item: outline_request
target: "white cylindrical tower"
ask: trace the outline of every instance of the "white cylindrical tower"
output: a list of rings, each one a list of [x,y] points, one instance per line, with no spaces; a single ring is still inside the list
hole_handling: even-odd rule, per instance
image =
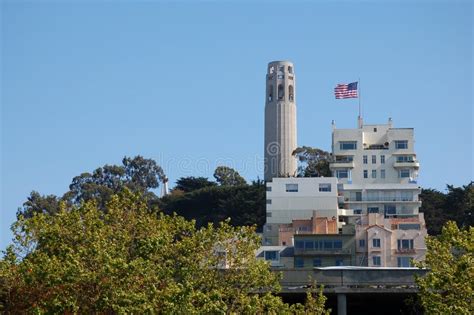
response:
[[[265,160],[264,179],[269,182],[275,177],[282,177],[295,176],[297,169],[297,161],[292,155],[293,151],[297,148],[296,119],[296,100],[295,77],[293,63],[288,61],[273,61],[268,64],[266,79],[265,114]]]

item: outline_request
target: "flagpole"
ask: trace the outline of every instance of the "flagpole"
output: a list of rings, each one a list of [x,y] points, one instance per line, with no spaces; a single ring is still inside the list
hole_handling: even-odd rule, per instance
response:
[[[363,124],[362,120],[361,105],[361,91],[360,80],[360,76],[358,79],[358,91],[359,107],[358,124],[358,128],[362,128]]]
[[[361,118],[361,91],[360,78],[358,79],[359,91],[359,118]]]

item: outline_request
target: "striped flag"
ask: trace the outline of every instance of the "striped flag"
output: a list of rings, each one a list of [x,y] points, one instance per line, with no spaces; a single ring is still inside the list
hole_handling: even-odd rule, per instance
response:
[[[358,96],[358,82],[351,82],[353,83],[345,84],[338,84],[335,88],[334,90],[336,99],[353,98],[357,98]]]

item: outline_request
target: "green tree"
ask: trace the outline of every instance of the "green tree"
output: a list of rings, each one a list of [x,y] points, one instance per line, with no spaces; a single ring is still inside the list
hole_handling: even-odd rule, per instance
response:
[[[6,313],[146,313],[196,314],[209,313],[217,314],[294,313],[303,314],[307,310],[300,305],[291,306],[283,303],[280,297],[273,295],[279,288],[278,275],[270,271],[267,262],[255,259],[255,251],[261,242],[252,227],[233,227],[224,222],[217,227],[210,225],[197,230],[193,221],[186,221],[183,217],[153,214],[142,197],[125,190],[118,195],[113,195],[106,205],[106,212],[98,208],[96,201],[89,201],[76,206],[62,203],[57,214],[37,213],[30,218],[20,217],[13,227],[14,241],[0,261],[0,310]],[[310,300],[312,308],[315,301]]]
[[[422,205],[420,211],[424,213],[428,232],[431,235],[437,235],[441,233],[441,229],[445,223],[451,220],[456,222],[459,227],[466,227],[474,225],[474,184],[472,182],[467,185],[456,187],[452,185],[447,185],[447,193],[443,193],[432,189],[423,189],[420,195],[420,199],[422,200]]]
[[[428,314],[474,314],[474,226],[461,230],[457,226],[453,221],[450,221],[443,227],[441,235],[436,237],[432,236],[427,237],[426,241],[427,247],[426,261],[416,263],[417,267],[426,268],[430,271],[423,277],[418,277],[416,281],[419,287],[419,294],[423,307]]]
[[[38,213],[53,214],[59,212],[59,206],[60,198],[54,195],[49,195],[45,196],[35,191],[32,191],[26,201],[23,203],[23,207],[18,209],[17,216],[22,215],[26,217],[31,217],[34,213]]]
[[[424,213],[425,220],[427,229],[429,235],[439,235],[444,224],[448,221],[448,217],[444,210],[445,205],[446,201],[446,195],[443,193],[433,189],[422,189],[421,193],[419,197],[422,202],[422,205],[420,211]]]
[[[329,166],[330,158],[330,153],[320,149],[306,146],[296,148],[292,154],[297,158],[300,163],[300,166],[298,166],[298,177],[328,177],[332,176]]]
[[[206,187],[185,193],[173,193],[160,199],[157,203],[159,208],[169,215],[175,212],[189,220],[195,219],[198,226],[204,226],[209,223],[218,224],[219,222],[230,218],[230,223],[235,226],[248,225],[257,225],[257,229],[260,230],[265,222],[265,186],[263,181],[254,181],[251,185],[235,186],[214,186]]]
[[[207,187],[210,187],[217,186],[216,182],[209,181],[208,178],[202,177],[182,177],[176,181],[176,185],[173,190],[180,190],[186,193],[189,192]]]
[[[85,172],[73,178],[68,190],[61,198],[53,195],[46,196],[42,196],[38,193],[33,191],[28,199],[18,211],[17,216],[31,217],[35,213],[54,213],[58,211],[59,201],[63,201],[69,204],[79,204],[84,201],[95,200],[100,208],[104,208],[111,196],[124,190],[125,188],[143,195],[149,200],[156,200],[157,196],[153,192],[166,177],[162,169],[154,160],[144,158],[139,155],[133,158],[124,157],[122,161],[122,165],[107,165],[98,168],[91,173]]]
[[[237,171],[232,168],[225,166],[218,166],[215,171],[214,173],[214,177],[218,183],[222,186],[237,186],[246,185],[246,181],[245,180]]]

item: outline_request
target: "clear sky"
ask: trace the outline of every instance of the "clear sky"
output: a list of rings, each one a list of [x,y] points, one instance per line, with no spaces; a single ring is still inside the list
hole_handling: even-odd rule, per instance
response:
[[[235,168],[249,180],[263,177],[263,123],[266,64],[273,60],[292,60],[295,66],[298,119],[298,143],[330,150],[332,119],[339,128],[356,128],[357,100],[334,100],[333,89],[336,84],[361,80],[363,113],[366,123],[384,123],[392,116],[395,127],[415,127],[415,148],[421,165],[419,182],[423,187],[444,190],[446,184],[463,185],[473,179],[473,7],[471,1],[393,1],[378,3],[370,1],[278,2],[197,2],[109,1],[1,1],[1,198],[0,250],[12,239],[9,229],[17,210],[33,189],[45,194],[63,195],[74,176],[106,164],[119,164],[124,156],[142,155],[157,160],[173,182],[181,176],[203,176],[211,178],[216,165],[225,164]]]

